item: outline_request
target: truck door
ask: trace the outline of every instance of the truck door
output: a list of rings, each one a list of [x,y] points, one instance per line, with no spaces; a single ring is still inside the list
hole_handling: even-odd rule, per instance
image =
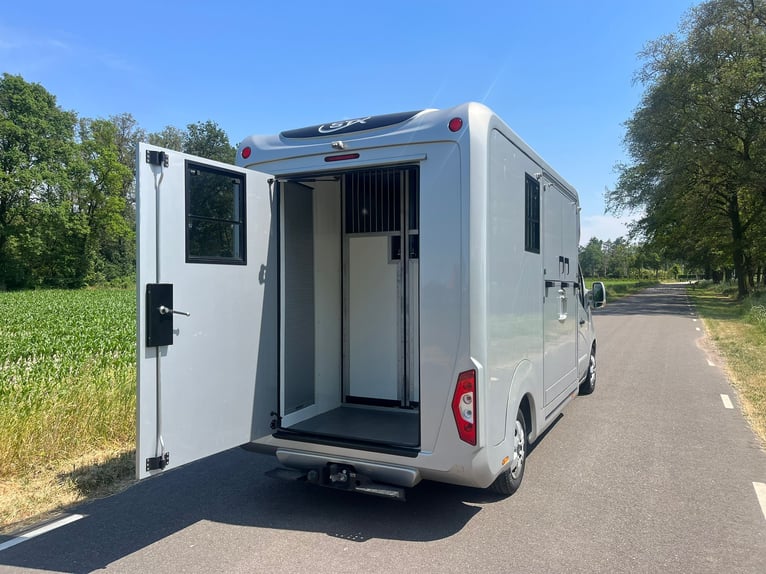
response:
[[[578,268],[578,284],[577,297],[578,301],[577,305],[578,315],[578,341],[577,345],[578,359],[578,379],[584,378],[589,365],[591,346],[593,338],[590,307],[587,305],[585,297],[585,284],[581,269]]]
[[[577,323],[578,319],[576,293],[577,253],[576,224],[576,206],[565,194],[550,183],[546,183],[543,190],[544,264],[545,273],[544,280],[544,371],[545,405],[555,407],[560,396],[576,379],[577,357]]]
[[[141,478],[170,466],[174,467],[269,434],[270,413],[276,410],[276,351],[277,307],[275,249],[271,220],[272,193],[268,175],[141,143],[137,159],[138,311],[137,475]]]

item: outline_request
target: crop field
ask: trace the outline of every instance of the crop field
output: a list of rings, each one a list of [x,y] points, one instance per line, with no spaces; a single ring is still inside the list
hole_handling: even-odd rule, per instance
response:
[[[54,499],[65,490],[64,501],[92,493],[99,479],[81,469],[90,466],[109,467],[114,474],[114,460],[121,461],[117,474],[132,471],[130,459],[135,437],[135,291],[125,290],[35,291],[0,293],[0,527],[61,504]]]

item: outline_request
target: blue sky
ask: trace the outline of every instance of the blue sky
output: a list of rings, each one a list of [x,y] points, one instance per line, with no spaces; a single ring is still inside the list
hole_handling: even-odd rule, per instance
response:
[[[59,105],[84,117],[106,117],[128,111],[149,132],[171,125],[181,128],[198,121],[213,120],[226,131],[234,145],[251,133],[265,134],[334,120],[431,107],[443,108],[469,101],[480,101],[492,108],[529,144],[579,190],[582,206],[582,242],[593,236],[610,240],[627,232],[613,217],[604,215],[603,191],[617,181],[613,165],[626,159],[622,144],[624,123],[638,104],[643,89],[632,80],[641,63],[637,56],[647,42],[677,31],[684,15],[698,0],[569,0],[313,1],[297,0],[110,2],[40,0],[34,3],[10,2],[0,12],[0,70],[41,84],[57,97]]]

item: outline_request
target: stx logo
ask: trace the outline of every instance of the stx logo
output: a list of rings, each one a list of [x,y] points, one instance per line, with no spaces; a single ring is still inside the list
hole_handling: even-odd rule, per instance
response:
[[[367,120],[369,120],[371,116],[367,116],[367,117],[349,120],[340,121],[327,124],[320,125],[318,129],[319,133],[327,134],[337,132],[345,129],[357,124],[365,124]]]

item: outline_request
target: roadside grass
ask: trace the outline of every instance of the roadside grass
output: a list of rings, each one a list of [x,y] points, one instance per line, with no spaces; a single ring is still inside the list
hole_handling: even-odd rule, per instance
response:
[[[728,290],[713,286],[707,285],[687,290],[707,330],[719,353],[723,358],[730,381],[737,392],[742,411],[765,447],[766,445],[766,292],[740,301],[736,297],[736,290]]]
[[[0,294],[0,461],[0,532],[11,532],[31,518],[53,512],[88,497],[100,496],[119,489],[132,478],[135,437],[135,296],[134,290],[98,290],[64,291],[42,290]]]
[[[612,300],[637,293],[647,288],[658,284],[660,281],[646,280],[624,279],[613,279],[585,278],[585,283],[587,288],[591,288],[593,281],[602,281],[605,285],[607,297],[607,303]]]

